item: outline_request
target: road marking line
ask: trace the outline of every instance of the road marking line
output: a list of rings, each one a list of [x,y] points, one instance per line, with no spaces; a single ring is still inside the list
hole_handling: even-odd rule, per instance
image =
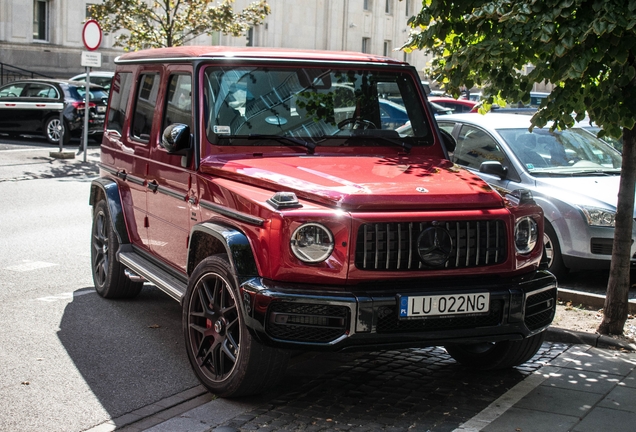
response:
[[[50,151],[50,147],[49,149],[45,148],[28,148],[26,149],[0,149],[0,152],[20,152],[39,151]]]
[[[73,292],[67,292],[49,296],[38,298],[36,300],[48,302],[53,302],[61,300],[67,300],[72,299],[79,296],[95,293],[95,291],[91,289],[86,290]]]
[[[4,269],[8,270],[20,272],[25,272],[45,268],[59,265],[60,264],[44,262],[36,261],[27,261],[22,264],[7,267]]]

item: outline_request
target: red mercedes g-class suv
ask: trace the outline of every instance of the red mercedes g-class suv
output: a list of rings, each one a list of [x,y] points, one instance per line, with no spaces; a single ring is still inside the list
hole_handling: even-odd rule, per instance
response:
[[[472,173],[448,161],[455,141],[438,128],[416,70],[402,61],[360,53],[191,46],[132,52],[117,58],[101,151],[100,177],[92,182],[90,198],[94,216],[92,230],[92,269],[96,291],[105,298],[129,298],[138,294],[147,280],[182,304],[185,347],[195,374],[212,393],[227,397],[256,393],[273,384],[284,372],[292,350],[372,350],[441,345],[460,363],[483,369],[511,367],[525,362],[537,352],[555,312],[556,280],[542,268],[543,213],[527,191],[495,191]]]

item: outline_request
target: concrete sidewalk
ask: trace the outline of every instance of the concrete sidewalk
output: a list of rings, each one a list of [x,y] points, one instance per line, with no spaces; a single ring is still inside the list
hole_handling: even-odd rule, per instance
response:
[[[514,387],[473,418],[459,427],[454,432],[508,432],[512,431],[535,432],[595,432],[609,429],[613,432],[634,431],[636,420],[636,352],[624,352],[581,345],[575,345],[554,360]]]
[[[48,148],[18,148],[1,151],[0,166],[0,182],[7,181],[17,181],[44,178],[79,177],[96,177],[99,173],[97,165],[100,158],[100,147],[93,146],[88,148],[86,156],[86,162],[84,162],[84,155],[75,155],[78,147],[71,147],[64,149],[64,153],[75,157],[66,159],[50,157],[52,153],[60,153],[58,148],[52,146]]]

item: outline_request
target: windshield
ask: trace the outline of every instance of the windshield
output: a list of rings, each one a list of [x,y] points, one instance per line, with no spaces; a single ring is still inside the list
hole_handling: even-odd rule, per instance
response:
[[[497,130],[523,165],[533,174],[545,173],[556,174],[560,173],[564,174],[598,172],[619,172],[621,165],[621,154],[604,142],[583,130],[576,128],[551,132],[547,129],[541,129],[535,128],[532,133],[525,129],[501,129]]]
[[[90,87],[90,101],[101,100],[108,100],[108,93],[103,89],[95,87]],[[85,87],[78,87],[70,86],[69,91],[74,98],[77,99],[84,100],[86,92]]]
[[[206,71],[204,85],[204,112],[207,137],[212,144],[224,145],[291,145],[295,142],[321,146],[366,145],[388,145],[395,140],[406,146],[432,144],[432,134],[412,75],[399,71],[297,67],[209,67]],[[401,137],[396,130],[408,122],[412,125],[413,137]],[[296,140],[281,140],[280,137],[288,137]]]
[[[601,139],[613,147],[618,151],[622,153],[623,142],[622,137],[618,139],[609,136],[605,136]],[[592,126],[584,127],[584,129],[585,129],[592,133],[596,136],[601,129],[600,127]]]

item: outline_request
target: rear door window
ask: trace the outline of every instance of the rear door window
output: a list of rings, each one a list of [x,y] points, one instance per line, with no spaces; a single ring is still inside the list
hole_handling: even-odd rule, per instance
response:
[[[148,73],[140,76],[134,114],[132,118],[131,135],[134,138],[144,142],[149,142],[152,129],[153,116],[154,116],[160,81],[159,74],[153,73]]]
[[[132,82],[132,73],[126,72],[124,73],[117,73],[113,79],[110,98],[110,107],[106,129],[110,131],[115,131],[121,135],[123,130],[124,122],[130,97]]]
[[[192,77],[188,74],[174,74],[169,77],[168,85],[162,130],[168,126],[176,123],[188,125],[192,132],[192,99],[191,95],[192,85]]]

